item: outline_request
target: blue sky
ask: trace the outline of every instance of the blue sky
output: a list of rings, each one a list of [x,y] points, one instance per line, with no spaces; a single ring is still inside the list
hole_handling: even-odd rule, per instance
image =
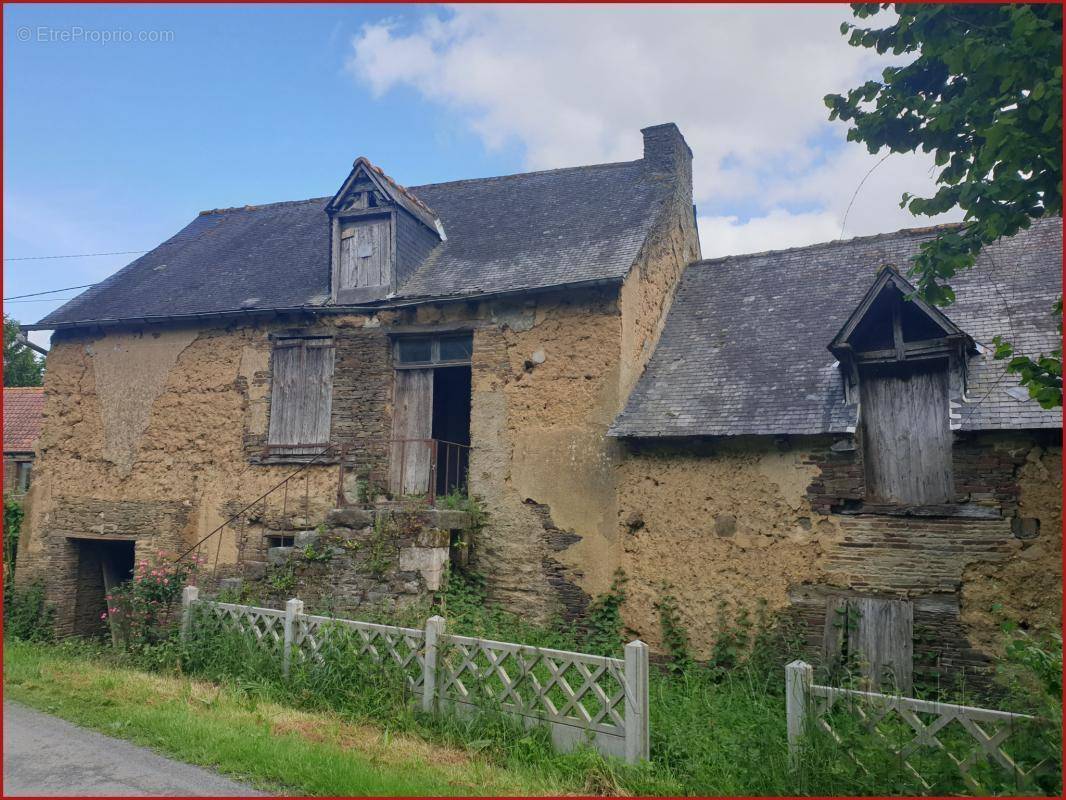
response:
[[[133,256],[16,261],[5,259],[147,249],[176,232],[202,209],[328,195],[339,185],[356,155],[367,155],[404,185],[640,157],[639,127],[669,120],[678,122],[696,153],[696,191],[705,256],[800,244],[838,236],[849,195],[876,159],[843,140],[844,128],[827,122],[820,95],[851,86],[879,67],[869,57],[846,46],[837,31],[846,7],[680,9],[378,6],[4,6],[5,202],[4,297],[100,280]],[[848,236],[912,224],[895,209],[901,191],[926,188],[927,165],[895,156],[896,161],[869,181],[847,222]],[[5,303],[5,310],[24,322],[35,321],[60,303]],[[98,41],[105,32],[120,32],[134,41]]]
[[[249,12],[248,8],[117,8],[5,6],[5,258],[149,249],[182,227],[202,209],[326,195],[339,185],[357,154],[369,154],[401,182],[421,183],[522,170],[517,147],[489,153],[456,115],[418,100],[411,91],[399,90],[377,100],[344,73],[344,55],[361,24],[386,18],[403,19],[405,8],[375,6],[266,7]],[[131,260],[129,256],[4,262],[4,297],[97,281]],[[85,30],[173,31],[173,41],[154,43],[49,42],[36,38],[79,26]],[[59,302],[5,303],[6,310],[24,322],[35,321]],[[31,41],[19,41],[19,28],[30,29]]]

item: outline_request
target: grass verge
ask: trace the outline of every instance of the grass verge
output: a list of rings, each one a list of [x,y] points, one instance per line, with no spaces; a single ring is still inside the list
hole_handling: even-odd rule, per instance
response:
[[[267,791],[316,796],[418,795],[498,795],[563,794],[575,789],[531,770],[502,769],[463,749],[428,743],[419,738],[352,722],[330,712],[293,710],[231,685],[222,686],[185,677],[147,673],[109,663],[94,650],[82,645],[49,645],[6,640],[4,647],[4,681],[6,697],[86,727],[128,740],[189,763],[207,767]]]

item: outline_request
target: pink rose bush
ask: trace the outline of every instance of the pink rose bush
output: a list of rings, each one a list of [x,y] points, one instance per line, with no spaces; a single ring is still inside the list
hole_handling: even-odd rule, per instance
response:
[[[198,555],[188,556],[179,560],[175,555],[160,550],[155,558],[138,560],[135,564],[132,577],[117,587],[106,597],[108,608],[101,616],[102,620],[110,619],[118,626],[127,647],[152,644],[165,640],[173,633],[180,621],[180,600],[183,587],[189,583],[207,558]]]

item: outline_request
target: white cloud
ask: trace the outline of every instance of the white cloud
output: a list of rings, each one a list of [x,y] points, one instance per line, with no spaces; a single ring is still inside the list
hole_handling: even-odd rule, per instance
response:
[[[816,243],[836,238],[840,231],[840,220],[831,212],[790,213],[782,209],[774,209],[767,215],[742,222],[735,216],[702,217],[698,218],[702,252],[705,259],[740,253],[757,252]]]
[[[489,149],[520,143],[529,169],[638,158],[641,151],[639,128],[666,121],[676,121],[694,150],[694,191],[706,224],[714,225],[715,238],[737,235],[745,227],[780,247],[826,237],[831,216],[839,221],[862,176],[878,161],[859,145],[843,142],[844,125],[828,122],[822,96],[857,85],[882,65],[871,53],[848,46],[838,30],[849,9],[839,6],[588,6],[464,6],[426,11],[412,28],[389,21],[368,25],[356,36],[346,69],[378,96],[400,87],[414,88],[426,98],[463,116]],[[895,155],[867,181],[848,216],[848,236],[917,224],[897,207],[901,191],[926,192],[932,184],[922,157]],[[733,239],[743,248],[749,237]],[[767,226],[781,225],[772,235]]]

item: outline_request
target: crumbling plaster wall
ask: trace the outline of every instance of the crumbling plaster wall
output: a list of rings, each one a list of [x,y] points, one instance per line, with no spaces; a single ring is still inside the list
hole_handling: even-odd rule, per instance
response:
[[[1061,632],[1062,584],[1062,451],[1058,432],[1054,432],[1055,440],[1034,443],[1023,436],[1007,434],[994,437],[992,448],[1013,453],[1024,460],[1015,470],[1018,491],[1018,519],[1039,519],[1039,533],[1017,529],[1008,544],[1009,550],[1003,563],[977,563],[968,568],[963,576],[961,617],[976,645],[991,653],[998,652],[1003,643],[1000,624],[1006,618],[1029,630],[1051,634]]]
[[[76,589],[77,551],[67,536],[91,533],[104,524],[103,532],[136,535],[138,556],[161,549],[174,550],[191,545],[225,520],[225,510],[261,495],[295,468],[291,465],[250,465],[244,449],[245,429],[264,426],[262,403],[270,388],[261,373],[269,361],[268,327],[246,326],[238,328],[166,329],[88,334],[63,334],[55,336],[45,383],[46,402],[37,471],[28,501],[25,535],[20,540],[18,582],[44,580],[50,599],[59,605],[58,627],[61,633],[72,626],[70,598]],[[300,482],[298,495],[309,494],[312,513],[325,513],[336,494],[336,469],[311,467]],[[224,564],[237,559],[237,535],[229,534],[212,543],[210,558]],[[151,517],[179,503],[186,514]],[[137,520],[157,520],[145,527]]]
[[[753,612],[761,599],[771,611],[791,608],[811,630],[811,641],[820,641],[826,595],[843,591],[915,599],[917,610],[936,623],[923,647],[941,663],[981,667],[999,645],[1002,614],[1028,628],[1052,632],[1060,629],[1061,587],[1061,450],[1055,434],[970,434],[955,445],[956,478],[969,489],[961,500],[1001,508],[1003,517],[986,519],[968,517],[928,518],[866,514],[830,514],[826,493],[846,496],[854,492],[855,451],[834,452],[829,447],[841,437],[796,437],[777,443],[767,437],[653,446],[634,444],[618,471],[618,525],[624,553],[622,563],[630,579],[624,613],[627,627],[654,647],[661,647],[660,621],[654,603],[666,593],[674,595],[697,656],[708,657],[716,634],[719,605],[724,602],[728,619],[742,606]]]
[[[654,605],[665,594],[674,595],[697,656],[709,656],[721,605],[730,618],[742,607],[755,611],[757,597],[765,600],[770,611],[788,606],[788,589],[791,584],[820,576],[826,552],[840,536],[834,518],[813,512],[806,491],[820,471],[810,463],[809,447],[825,445],[819,440],[780,447],[768,438],[746,437],[714,443],[636,447],[618,468],[618,528],[623,550],[622,565],[629,579],[623,615],[628,629],[658,650],[662,645],[659,617]]]
[[[423,306],[391,321],[399,325],[435,328],[463,325],[473,329],[470,492],[481,500],[489,516],[475,544],[475,557],[494,598],[513,609],[545,619],[557,612],[579,613],[588,596],[609,582],[609,560],[614,532],[614,444],[604,436],[621,403],[618,392],[620,319],[614,287],[573,292],[549,292],[514,300],[499,299],[477,303]]]
[[[582,603],[609,583],[614,553],[614,443],[603,435],[619,409],[620,317],[615,286],[579,292],[549,293],[516,301],[432,305],[365,316],[324,317],[304,324],[335,330],[337,351],[332,440],[357,443],[366,437],[388,437],[392,380],[387,333],[395,327],[435,329],[442,323],[474,329],[471,490],[482,498],[491,516],[476,549],[495,596],[513,608],[546,616],[558,611],[580,612]],[[258,463],[269,419],[271,332],[293,327],[298,322],[185,329],[57,335],[50,363],[41,461],[31,502],[19,580],[45,579],[55,600],[75,590],[76,550],[66,536],[94,531],[104,515],[107,533],[136,535],[140,552],[190,546],[296,469],[293,464]],[[336,503],[336,467],[313,465],[291,483],[288,493],[274,492],[250,514],[248,525],[232,525],[203,552],[224,572],[251,552],[246,537],[260,535],[273,525],[292,526],[280,504],[310,528]],[[170,507],[177,502],[185,513],[145,527],[133,524],[134,508]],[[144,382],[142,366],[150,364],[151,380]]]

